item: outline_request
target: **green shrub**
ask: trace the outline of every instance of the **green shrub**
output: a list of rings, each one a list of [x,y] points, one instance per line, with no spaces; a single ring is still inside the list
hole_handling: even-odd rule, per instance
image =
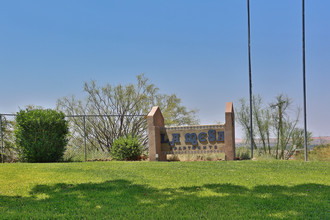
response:
[[[111,155],[113,159],[118,160],[138,160],[140,155],[142,154],[142,146],[139,141],[138,137],[130,135],[125,136],[121,137],[113,142],[113,145],[111,151]]]
[[[330,144],[322,144],[317,146],[316,146],[310,151],[308,151],[308,155],[307,157],[308,161],[330,161]],[[296,159],[299,160],[305,160],[305,155],[304,150],[303,150],[298,153],[297,152]]]
[[[245,160],[250,159],[251,152],[249,148],[247,147],[240,147],[236,148],[236,158],[239,158],[241,160]]]
[[[57,162],[62,160],[66,146],[68,141],[67,137],[68,133],[68,124],[63,113],[56,112],[55,110],[51,110],[35,109],[31,110],[27,109],[28,110],[22,110],[17,113],[15,134],[17,146],[20,148],[20,158],[22,161],[33,162]]]

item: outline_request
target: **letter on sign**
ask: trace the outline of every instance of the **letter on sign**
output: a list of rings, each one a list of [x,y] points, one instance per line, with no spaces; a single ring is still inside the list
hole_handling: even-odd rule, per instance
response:
[[[205,132],[201,132],[198,136],[199,143],[200,142],[206,142],[207,141],[206,136],[207,138],[207,134]]]
[[[197,141],[197,137],[196,133],[186,133],[185,136],[185,141],[186,143],[190,143],[194,146],[195,146],[199,143]]]
[[[180,134],[176,133],[172,134],[172,136],[173,138],[171,142],[169,142],[169,144],[170,146],[174,146],[176,142],[177,143],[180,143]]]

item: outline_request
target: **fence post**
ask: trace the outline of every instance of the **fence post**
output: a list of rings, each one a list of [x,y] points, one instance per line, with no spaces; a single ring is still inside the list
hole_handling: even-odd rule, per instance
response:
[[[2,115],[0,115],[0,129],[1,143],[1,160],[3,164],[4,162],[4,153],[3,138],[2,123]]]
[[[85,155],[85,163],[87,160],[87,153],[86,138],[86,115],[84,115],[83,118],[84,133],[84,141]]]

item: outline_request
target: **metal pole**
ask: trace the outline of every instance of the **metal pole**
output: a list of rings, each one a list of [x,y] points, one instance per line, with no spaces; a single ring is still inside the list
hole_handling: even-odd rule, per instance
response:
[[[86,138],[86,117],[84,114],[83,118],[83,122],[84,132],[84,141],[85,155],[85,163],[87,160],[87,153]]]
[[[3,164],[4,162],[4,153],[3,138],[2,123],[2,115],[0,115],[0,129],[1,143],[1,158]]]
[[[304,107],[304,133],[305,151],[305,160],[307,163],[307,132],[306,107],[306,89],[305,64],[305,0],[302,0],[302,39],[303,62],[303,89]]]
[[[250,35],[250,5],[249,0],[247,0],[248,19],[248,50],[249,68],[249,85],[250,103],[250,133],[251,151],[251,160],[253,157],[253,130],[252,113],[252,79],[251,62],[251,52]]]

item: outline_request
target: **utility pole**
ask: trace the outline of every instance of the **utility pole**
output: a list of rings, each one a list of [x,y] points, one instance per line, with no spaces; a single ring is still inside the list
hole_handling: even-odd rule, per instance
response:
[[[252,78],[251,61],[251,52],[250,35],[250,7],[249,0],[247,0],[248,26],[248,51],[249,69],[249,88],[250,106],[250,133],[251,151],[251,160],[253,157],[253,129],[252,112],[252,98],[253,100],[252,91]]]
[[[305,151],[305,160],[307,163],[307,128],[306,103],[306,86],[305,62],[305,0],[302,0],[302,42],[303,60],[303,89],[304,107],[304,133]]]

